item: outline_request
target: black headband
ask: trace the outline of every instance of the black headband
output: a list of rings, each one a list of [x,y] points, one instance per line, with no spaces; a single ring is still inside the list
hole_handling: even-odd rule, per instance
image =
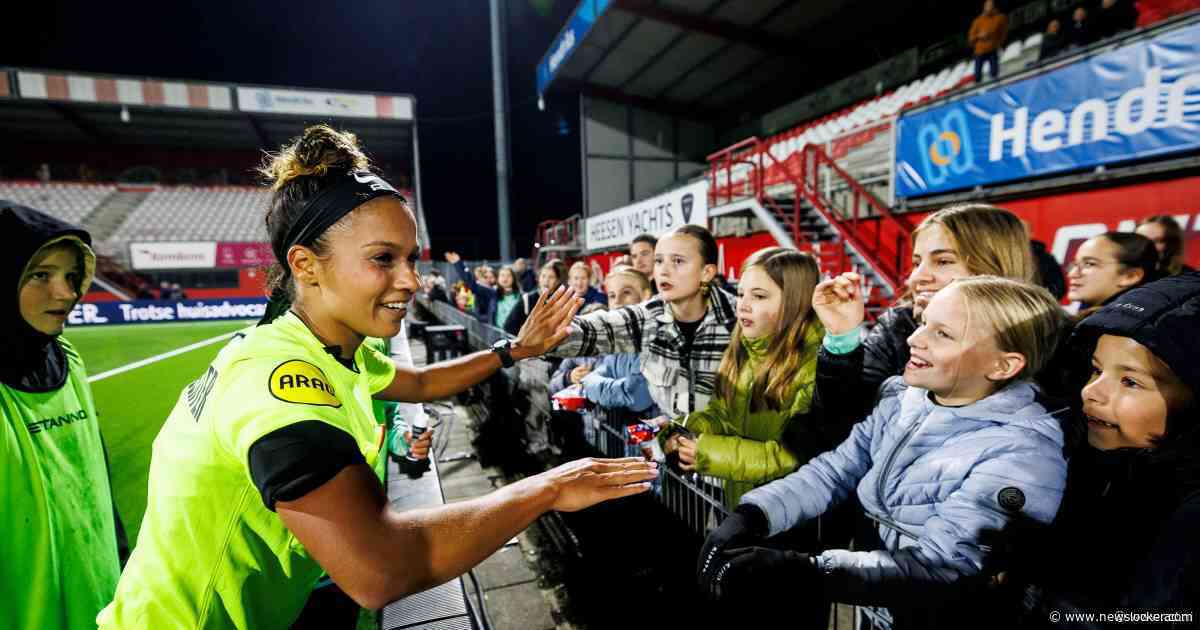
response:
[[[285,275],[291,275],[287,261],[287,253],[293,245],[309,246],[329,228],[357,207],[375,198],[392,195],[404,201],[404,197],[384,179],[367,171],[349,171],[342,175],[334,175],[335,182],[308,201],[288,230],[284,238],[273,251],[279,265],[283,268]],[[289,309],[291,300],[286,290],[278,289],[272,292],[264,316],[258,325],[268,324]]]
[[[309,246],[329,228],[355,208],[377,197],[392,195],[404,200],[402,195],[382,178],[367,171],[350,171],[341,176],[335,176],[337,181],[308,201],[274,253],[279,264],[287,269],[287,251],[295,244]]]

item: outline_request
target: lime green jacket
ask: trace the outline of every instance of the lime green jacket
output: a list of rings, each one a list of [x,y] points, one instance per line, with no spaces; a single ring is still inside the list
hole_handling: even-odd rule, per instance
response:
[[[752,410],[750,395],[756,372],[761,364],[770,341],[769,337],[751,340],[743,338],[742,343],[749,356],[738,377],[732,406],[715,394],[706,408],[687,416],[685,427],[698,436],[696,470],[702,474],[724,479],[724,500],[727,507],[735,507],[742,495],[757,486],[788,474],[803,463],[780,442],[790,421],[805,421],[798,417],[808,414],[812,406],[817,355],[824,332],[819,324],[810,327],[804,341],[800,366],[790,387],[782,411],[768,409]],[[677,422],[683,424],[685,419],[678,417]]]

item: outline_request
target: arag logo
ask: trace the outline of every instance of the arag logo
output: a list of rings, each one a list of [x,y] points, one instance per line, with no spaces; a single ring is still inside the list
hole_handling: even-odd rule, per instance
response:
[[[921,150],[922,177],[926,186],[937,186],[942,184],[952,175],[962,175],[974,168],[974,156],[965,112],[961,108],[955,107],[949,110],[941,120],[927,123],[920,128],[917,135]]]

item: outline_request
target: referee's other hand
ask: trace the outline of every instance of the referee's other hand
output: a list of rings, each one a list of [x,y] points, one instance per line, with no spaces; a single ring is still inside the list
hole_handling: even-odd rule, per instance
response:
[[[605,501],[641,493],[650,488],[650,482],[658,477],[657,463],[647,461],[641,457],[609,459],[585,458],[566,463],[539,475],[555,489],[555,498],[551,509],[566,512],[577,511]]]

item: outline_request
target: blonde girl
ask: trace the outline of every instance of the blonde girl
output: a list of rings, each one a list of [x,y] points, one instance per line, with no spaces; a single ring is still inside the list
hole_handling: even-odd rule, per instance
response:
[[[736,511],[709,537],[699,561],[700,580],[709,595],[723,599],[767,597],[774,585],[783,583],[791,593],[823,593],[838,601],[890,606],[897,627],[958,627],[973,602],[936,596],[939,587],[980,574],[990,552],[986,537],[1008,531],[1016,521],[1048,525],[1058,509],[1067,475],[1060,420],[1039,402],[1039,392],[1030,380],[1053,355],[1067,324],[1065,313],[1044,287],[990,276],[956,280],[927,303],[919,328],[907,339],[912,353],[902,375],[885,381],[878,404],[836,449],[819,456],[790,475],[746,493]],[[876,528],[878,540],[856,540],[859,551],[831,550],[815,555],[762,548],[762,539],[790,529],[846,501],[853,493]]]
[[[568,285],[574,291],[576,296],[583,298],[585,308],[591,304],[607,305],[605,293],[592,286],[593,276],[593,271],[589,265],[581,260],[571,266],[568,273]]]
[[[881,385],[887,379],[902,373],[910,357],[907,339],[917,328],[922,312],[937,293],[956,279],[982,275],[989,275],[1027,282],[1038,281],[1027,226],[1014,214],[1004,209],[984,204],[963,204],[945,208],[929,216],[918,225],[912,236],[912,270],[907,282],[907,297],[880,315],[868,333],[863,326],[864,312],[857,307],[861,278],[855,273],[847,273],[818,285],[813,305],[828,308],[823,318],[827,332],[818,362],[818,395],[831,414],[859,418],[869,412]]]

